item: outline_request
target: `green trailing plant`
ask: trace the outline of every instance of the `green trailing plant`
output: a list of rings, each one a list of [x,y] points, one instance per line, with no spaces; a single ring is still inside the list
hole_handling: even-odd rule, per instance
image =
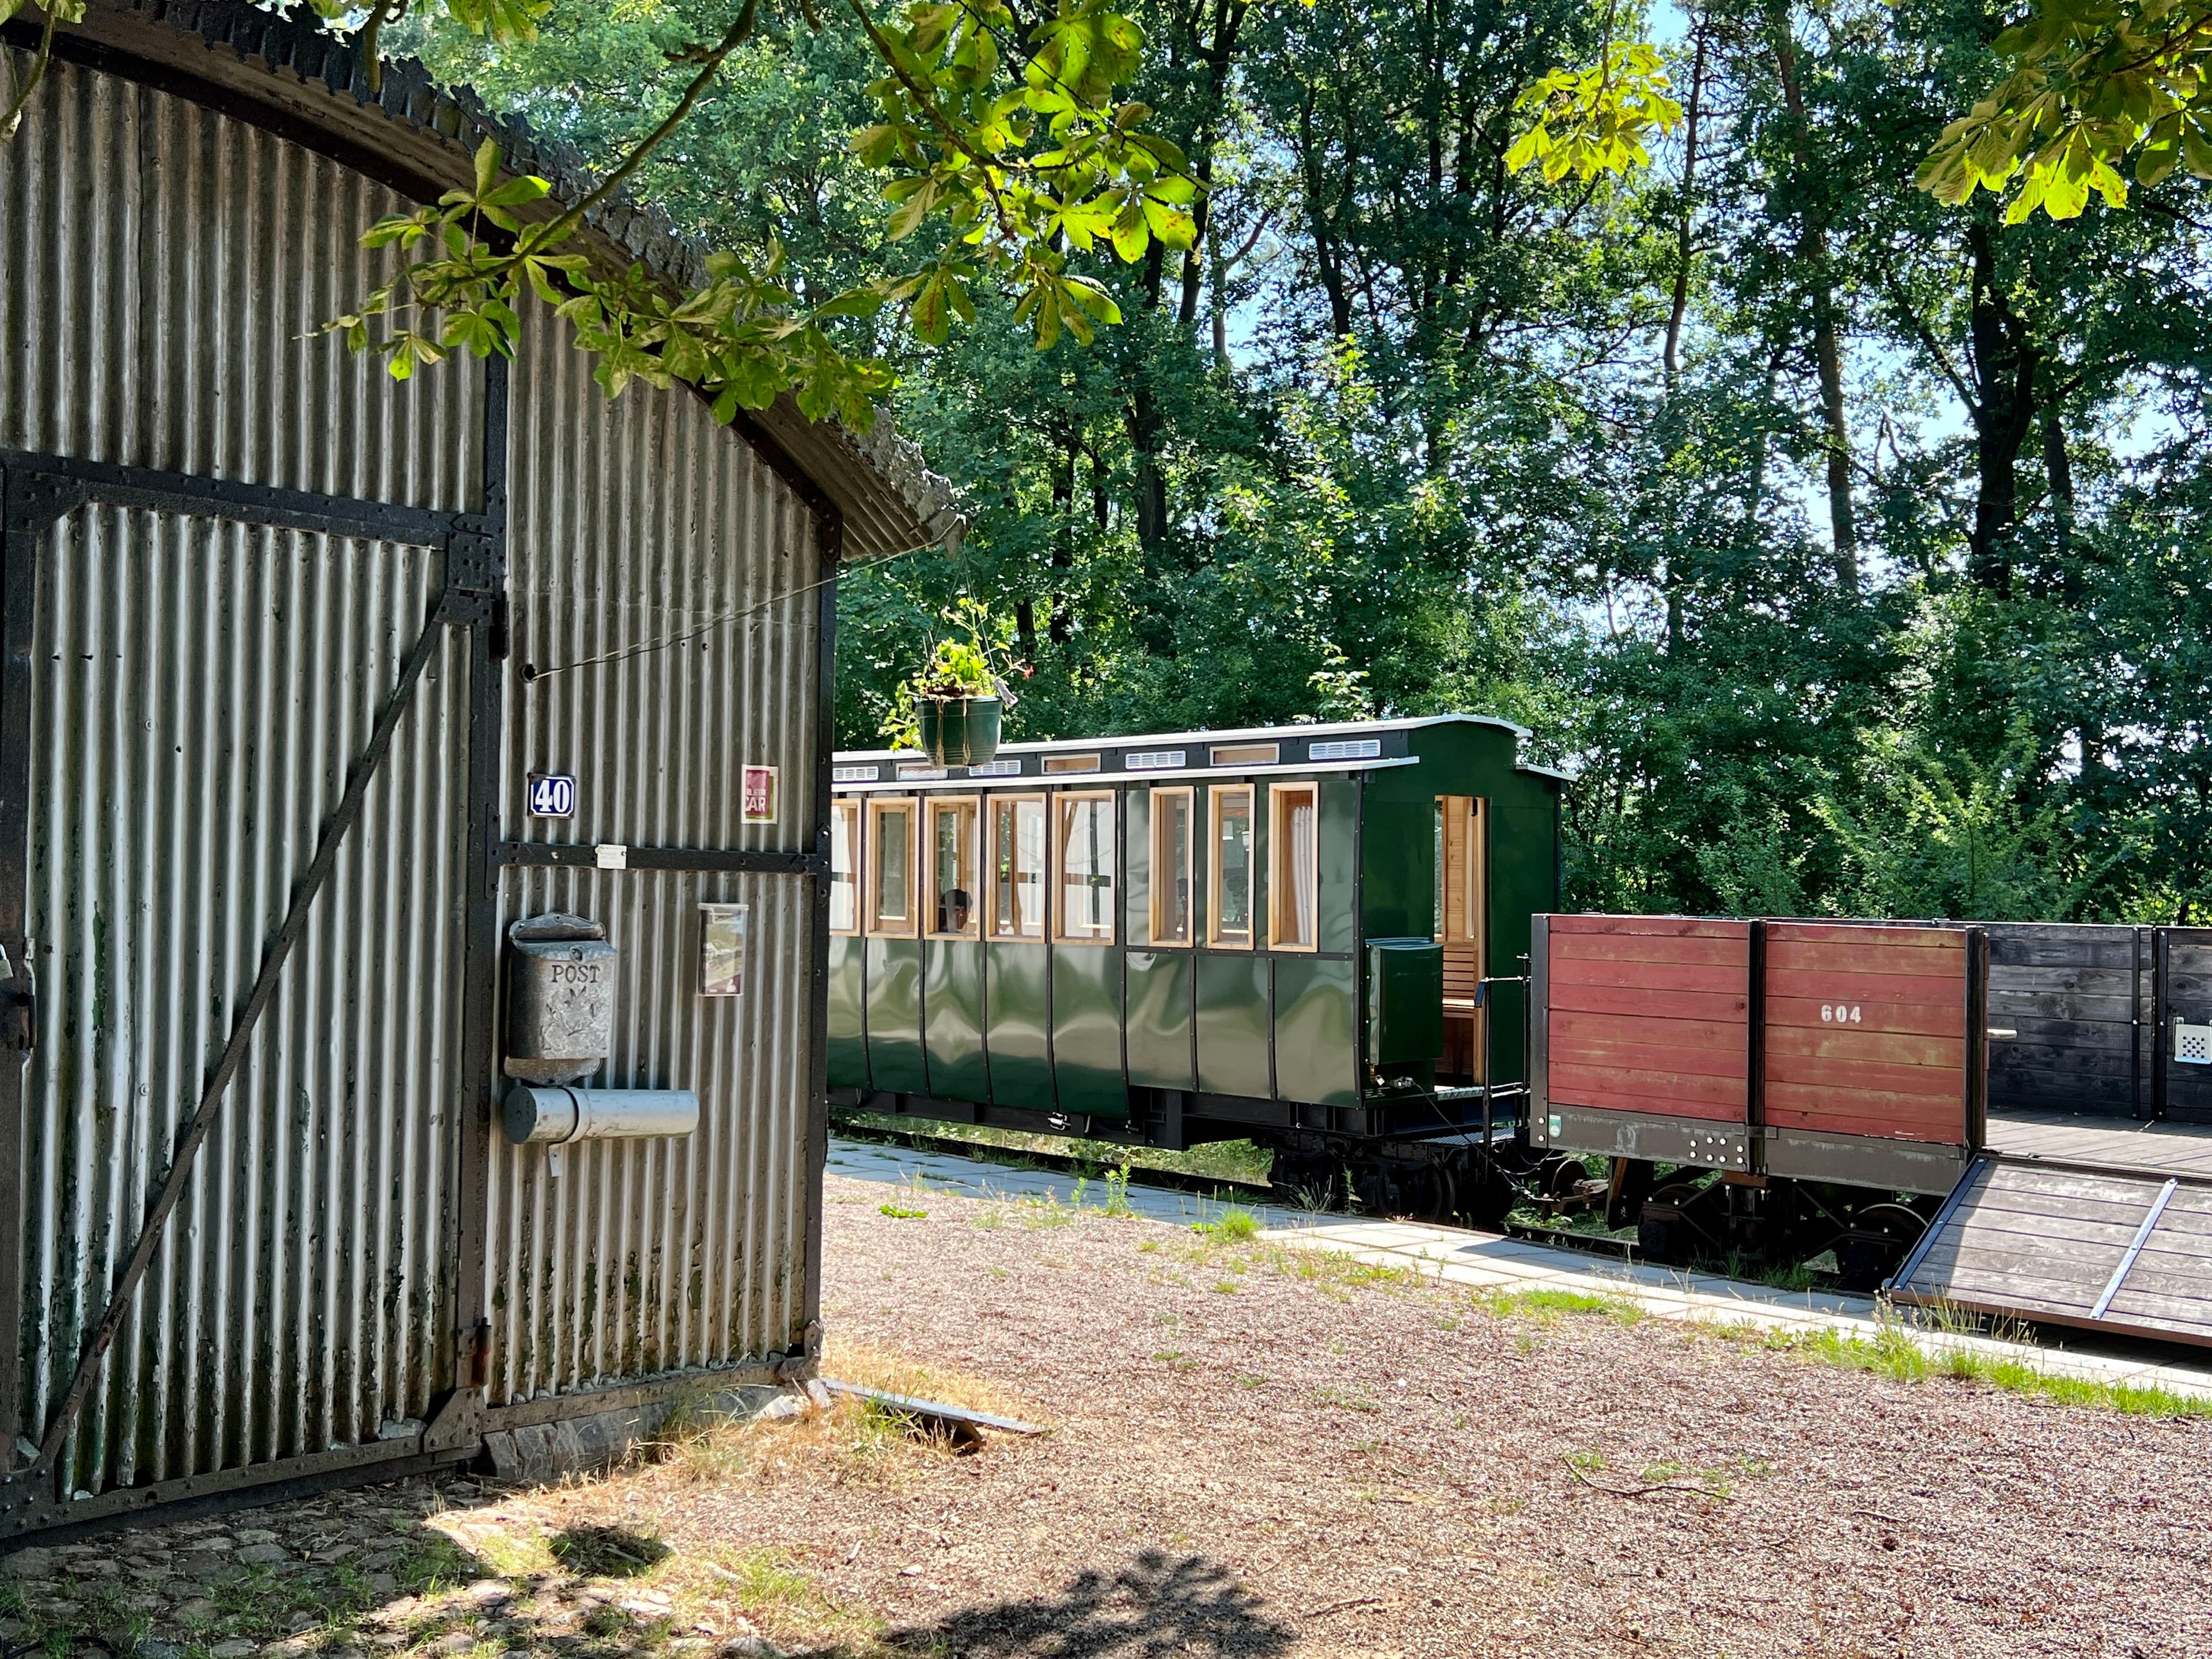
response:
[[[895,748],[920,748],[920,705],[922,702],[995,697],[1010,711],[1018,700],[1009,684],[1010,678],[1025,676],[1028,669],[1012,655],[1012,628],[995,618],[985,605],[965,597],[943,613],[943,620],[958,631],[937,640],[921,667],[895,690],[890,711],[880,730]]]

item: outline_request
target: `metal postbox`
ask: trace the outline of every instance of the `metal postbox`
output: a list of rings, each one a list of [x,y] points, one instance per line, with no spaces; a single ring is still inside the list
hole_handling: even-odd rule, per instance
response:
[[[520,921],[511,925],[507,1031],[504,1069],[508,1077],[532,1084],[561,1084],[585,1078],[599,1068],[610,1053],[617,953],[599,924],[576,915],[551,914]]]

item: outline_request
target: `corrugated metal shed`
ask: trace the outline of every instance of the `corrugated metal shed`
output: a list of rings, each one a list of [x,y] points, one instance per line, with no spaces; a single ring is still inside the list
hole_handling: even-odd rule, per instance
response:
[[[827,726],[837,558],[896,551],[957,532],[949,493],[884,422],[865,440],[778,410],[730,429],[687,390],[602,398],[558,319],[537,312],[514,365],[451,362],[399,386],[314,330],[381,276],[358,236],[377,217],[460,180],[482,136],[563,182],[574,170],[401,65],[371,98],[351,53],[311,25],[240,5],[94,2],[0,163],[0,1536],[109,1521],[163,1502],[422,1466],[697,1379],[767,1380],[811,1363],[818,1293]],[[617,949],[611,1047],[587,1086],[694,1091],[700,1127],[686,1137],[509,1146],[498,1133],[505,927],[552,909],[592,917]],[[702,903],[748,907],[742,995],[701,995]],[[613,207],[592,228],[678,276],[693,255],[646,216]],[[529,817],[530,776],[573,778],[574,816]],[[773,811],[742,813],[748,767],[774,769]]]

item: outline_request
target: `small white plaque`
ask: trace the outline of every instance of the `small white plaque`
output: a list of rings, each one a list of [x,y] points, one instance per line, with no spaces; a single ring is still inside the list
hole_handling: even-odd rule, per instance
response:
[[[601,870],[619,871],[627,869],[627,844],[602,843],[595,845],[595,866]]]

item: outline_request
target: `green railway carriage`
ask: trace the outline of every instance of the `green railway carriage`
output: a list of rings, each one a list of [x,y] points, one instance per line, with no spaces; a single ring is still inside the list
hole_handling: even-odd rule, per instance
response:
[[[1521,729],[1493,718],[1449,717],[1007,744],[986,765],[938,769],[914,751],[850,752],[836,757],[829,1002],[832,1098],[845,1107],[1176,1146],[1246,1134],[1277,1148],[1278,1182],[1349,1169],[1388,1188],[1406,1170],[1435,1170],[1477,1128],[1509,1122],[1524,1096],[1522,981],[1532,915],[1557,906],[1559,775],[1520,761]]]

